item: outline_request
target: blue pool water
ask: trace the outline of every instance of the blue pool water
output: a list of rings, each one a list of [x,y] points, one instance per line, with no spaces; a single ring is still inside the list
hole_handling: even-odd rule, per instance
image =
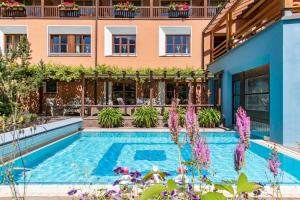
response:
[[[168,172],[175,177],[178,166],[178,153],[177,146],[173,144],[168,133],[140,132],[127,132],[123,133],[111,132],[80,132],[28,155],[24,159],[26,167],[32,169],[25,174],[30,183],[52,184],[57,183],[62,184],[111,183],[118,178],[113,174],[112,170],[119,166],[127,166],[132,170],[137,170],[145,174],[151,170],[153,165],[157,165],[160,170]],[[230,180],[234,179],[238,176],[234,170],[233,153],[238,139],[236,134],[232,133],[213,133],[205,133],[211,152],[212,161],[210,173],[215,175],[210,176],[215,183],[224,180]],[[271,176],[267,167],[267,160],[271,150],[251,141],[251,146],[246,156],[246,172],[250,180],[258,182],[267,183]],[[280,153],[279,157],[281,161],[282,179],[282,184],[300,184],[300,161],[294,159]],[[189,159],[190,153],[190,149],[187,144],[182,151],[182,155],[184,159]],[[18,182],[23,180],[22,173],[17,174]],[[20,159],[14,162],[16,166],[20,165]]]

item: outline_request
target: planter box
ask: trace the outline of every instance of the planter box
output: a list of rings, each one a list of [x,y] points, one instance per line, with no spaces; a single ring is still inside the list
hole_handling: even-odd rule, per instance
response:
[[[135,16],[135,11],[127,11],[123,10],[125,11],[119,10],[115,10],[114,13],[114,17],[117,18],[134,18]]]
[[[171,18],[189,18],[189,11],[169,11],[168,13],[168,17]]]
[[[25,8],[1,8],[1,16],[4,17],[26,17],[26,12]]]
[[[60,9],[59,12],[59,16],[62,17],[80,17],[80,14],[79,9]]]

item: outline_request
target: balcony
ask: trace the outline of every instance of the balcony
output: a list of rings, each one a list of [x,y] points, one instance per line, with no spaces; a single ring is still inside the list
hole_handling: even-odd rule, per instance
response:
[[[206,6],[208,7],[200,6],[191,6],[188,12],[183,16],[179,14],[171,15],[170,16],[168,7],[161,7],[163,6],[155,7],[156,6],[149,7],[142,6],[138,7],[136,11],[130,15],[125,15],[121,18],[135,18],[144,19],[181,18],[191,18],[196,19],[207,18],[211,18],[217,14],[219,7],[215,6]],[[58,6],[25,6],[25,14],[20,15],[12,13],[11,12],[8,16],[6,11],[1,7],[0,14],[0,18],[61,18],[88,18],[95,19],[97,15],[96,10],[97,12],[96,6],[79,6],[79,14],[73,15],[61,16]],[[111,6],[98,6],[98,19],[109,19],[120,18],[120,15],[116,15],[115,9]]]

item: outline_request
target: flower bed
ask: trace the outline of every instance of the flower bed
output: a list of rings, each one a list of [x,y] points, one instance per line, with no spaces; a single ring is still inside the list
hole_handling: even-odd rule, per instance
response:
[[[79,7],[78,5],[71,1],[66,1],[62,3],[58,6],[59,10],[60,17],[78,17],[80,16]]]
[[[21,3],[14,1],[5,1],[7,2],[3,2],[0,4],[1,10],[1,16],[4,17],[24,17],[26,16],[26,12],[25,5]]]
[[[181,4],[177,4],[173,3],[169,5],[169,10],[168,14],[169,18],[188,18],[189,16],[189,5],[187,3]]]
[[[114,14],[115,18],[134,18],[135,16],[136,6],[133,6],[135,5],[129,2],[121,3],[123,2],[121,2],[113,6],[114,10]]]

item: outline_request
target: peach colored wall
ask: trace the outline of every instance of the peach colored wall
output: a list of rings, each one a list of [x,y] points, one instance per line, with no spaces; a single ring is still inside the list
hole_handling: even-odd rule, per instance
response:
[[[82,57],[48,57],[48,40],[47,25],[79,25],[92,26],[92,49],[95,46],[94,27],[95,22],[91,20],[62,20],[40,19],[0,19],[0,25],[28,25],[27,31],[28,35],[27,36],[29,41],[31,45],[32,55],[32,63],[38,63],[42,59],[46,63],[53,63],[69,65],[75,65],[94,66],[94,49],[92,52],[92,56]]]
[[[210,20],[193,20],[187,19],[189,20],[105,20],[99,21],[98,29],[99,39],[98,63],[101,64],[116,65],[126,67],[167,67],[202,67],[201,51],[202,53],[202,31]],[[126,57],[104,56],[104,27],[107,25],[125,25],[136,26],[137,36],[137,47],[136,52],[137,56],[133,57]],[[163,56],[159,56],[159,26],[192,26],[191,49],[191,56],[185,57]]]
[[[167,19],[145,20],[140,19],[126,20],[118,20],[113,19],[109,20],[99,20],[98,23],[98,55],[97,53],[98,64],[104,64],[125,67],[132,67],[136,68],[141,67],[196,67],[202,67],[202,31],[209,22],[209,20],[201,19],[189,19],[185,20],[177,19]],[[87,67],[95,65],[95,21],[78,19],[77,20],[69,19],[62,20],[58,19],[0,19],[0,25],[28,25],[28,38],[31,44],[32,54],[32,63],[38,63],[41,59],[46,63],[53,63],[69,65],[83,65]],[[85,57],[48,57],[48,40],[47,25],[85,25],[92,26],[92,55]],[[133,57],[108,57],[104,56],[104,25],[133,25],[137,27],[137,56]],[[159,57],[159,26],[192,26],[192,33],[191,56],[187,57]]]

